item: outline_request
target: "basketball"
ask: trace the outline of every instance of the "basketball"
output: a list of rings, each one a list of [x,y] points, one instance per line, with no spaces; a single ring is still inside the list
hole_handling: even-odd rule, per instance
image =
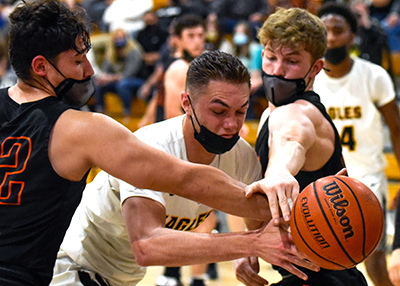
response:
[[[296,246],[309,260],[326,269],[341,270],[353,267],[367,259],[375,250],[381,241],[384,229],[384,217],[382,208],[376,196],[369,188],[359,181],[353,178],[336,175],[321,178],[310,184],[300,193],[293,206],[290,224],[291,234]]]

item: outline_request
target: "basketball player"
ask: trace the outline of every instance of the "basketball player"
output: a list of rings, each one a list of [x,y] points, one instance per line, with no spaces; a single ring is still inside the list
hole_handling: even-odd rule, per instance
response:
[[[167,119],[184,114],[181,104],[180,94],[185,88],[186,75],[191,61],[203,52],[206,39],[205,23],[202,17],[194,14],[184,14],[172,20],[171,29],[174,39],[175,46],[174,59],[165,69],[165,73],[163,81],[164,85],[164,113],[165,119]],[[166,267],[163,273],[156,281],[156,286],[179,286],[181,274],[179,267]],[[210,232],[215,228],[217,221],[213,211],[207,219],[197,231]],[[206,272],[207,265],[194,265],[191,267],[192,275],[198,278],[203,277]],[[198,286],[205,285],[199,281],[201,279],[196,279]]]
[[[140,266],[158,265],[173,266],[230,260],[241,257],[250,252],[262,253],[262,258],[274,263],[279,261],[282,254],[277,251],[282,242],[277,237],[283,233],[271,224],[262,231],[256,230],[257,235],[261,240],[253,241],[252,233],[243,232],[224,234],[209,234],[188,232],[203,222],[212,211],[210,207],[176,196],[146,189],[140,189],[126,183],[102,171],[96,177],[87,187],[62,244],[56,264],[52,285],[85,285],[84,277],[95,277],[114,286],[135,285],[143,278],[146,269]],[[142,141],[183,160],[195,163],[213,166],[235,178],[248,184],[261,177],[261,169],[252,147],[237,135],[244,122],[249,102],[250,84],[250,75],[242,63],[232,55],[216,51],[204,53],[193,61],[188,71],[186,89],[181,95],[181,103],[187,115],[177,117],[139,129],[135,134]],[[284,267],[304,278],[294,267],[284,262]]]
[[[191,60],[201,54],[204,50],[205,38],[206,40],[205,24],[202,18],[196,15],[190,14],[180,16],[174,28],[174,33],[176,38],[177,54],[178,58],[169,66],[165,73],[164,81],[165,93],[165,99],[164,106],[165,118],[168,119],[180,115],[184,113],[180,103],[180,95],[185,86],[186,74]]]
[[[142,143],[130,131],[107,116],[76,110],[88,101],[94,91],[91,79],[93,70],[85,55],[90,47],[89,34],[79,11],[73,12],[57,0],[38,0],[22,4],[10,14],[11,28],[9,37],[10,59],[18,78],[17,85],[0,90],[0,126],[1,153],[0,162],[2,178],[0,202],[0,285],[46,285],[50,283],[56,255],[72,216],[80,200],[90,168],[96,166],[119,178],[138,187],[152,189],[186,197],[237,215],[265,219],[269,212],[268,205],[262,196],[252,200],[244,199],[244,184],[232,179],[222,171],[209,166],[189,163]],[[286,258],[286,265],[295,273],[302,273],[289,263],[293,262],[307,266],[291,249],[291,244],[285,245],[290,248],[278,252]],[[277,237],[279,229],[269,228],[277,234],[267,237],[267,229],[245,235],[254,239],[260,236],[266,241]]]
[[[342,159],[340,140],[339,136],[330,118],[316,93],[312,91],[314,79],[323,67],[323,62],[322,58],[325,52],[327,43],[327,32],[321,20],[304,9],[297,8],[281,9],[270,15],[260,30],[258,35],[264,47],[262,54],[263,65],[263,82],[269,103],[269,107],[262,115],[256,146],[256,150],[261,162],[265,180],[254,183],[250,188],[251,192],[261,191],[267,194],[271,204],[275,205],[280,204],[282,208],[283,218],[289,222],[289,210],[281,203],[290,198],[298,196],[290,190],[281,189],[280,181],[289,181],[298,182],[301,190],[313,181],[319,178],[337,173],[344,165]],[[322,269],[318,272],[308,272],[309,279],[305,282],[281,268],[277,268],[282,276],[282,281],[275,285],[342,286],[367,285],[364,277],[356,268],[339,271],[334,271]],[[257,265],[255,258],[241,259],[237,267],[237,275],[242,282],[247,285],[262,285],[267,282],[256,274]],[[248,221],[248,228],[253,229],[259,227],[258,222]],[[279,213],[275,209],[272,214],[274,218],[279,217]]]
[[[388,73],[380,66],[356,57],[350,57],[349,53],[357,30],[357,20],[350,8],[343,4],[331,3],[320,8],[318,15],[326,26],[328,34],[328,47],[325,57],[325,71],[320,73],[316,78],[314,86],[340,134],[344,157],[349,176],[353,177],[361,181],[375,193],[385,213],[387,202],[388,184],[385,172],[386,165],[384,151],[384,121],[389,128],[394,153],[399,163],[400,155],[400,118],[393,83]],[[386,230],[381,242],[375,253],[365,261],[366,270],[374,284],[378,286],[388,286],[392,285],[389,279],[386,263]]]

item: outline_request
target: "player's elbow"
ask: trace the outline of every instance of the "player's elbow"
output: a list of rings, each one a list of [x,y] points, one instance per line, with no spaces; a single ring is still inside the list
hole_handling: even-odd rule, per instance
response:
[[[131,247],[136,259],[136,261],[140,266],[144,267],[158,265],[156,259],[156,258],[151,250],[151,246],[149,245],[148,241],[144,240],[138,240],[140,241],[136,241],[131,244]]]

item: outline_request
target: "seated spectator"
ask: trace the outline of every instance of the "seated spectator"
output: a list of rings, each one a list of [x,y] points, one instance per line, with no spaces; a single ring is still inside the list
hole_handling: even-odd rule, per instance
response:
[[[151,75],[155,68],[156,62],[159,60],[160,56],[159,50],[166,41],[168,37],[168,33],[160,27],[157,15],[153,11],[148,11],[143,15],[143,20],[145,23],[145,28],[141,30],[137,33],[136,39],[143,49],[142,55],[143,59],[143,64],[141,70],[141,76],[146,79]]]
[[[129,120],[131,108],[131,104],[134,96],[144,81],[142,78],[138,77],[138,73],[141,67],[142,63],[141,47],[131,38],[127,36],[127,32],[122,29],[118,29],[112,33],[111,39],[106,48],[105,57],[101,67],[101,73],[95,77],[96,91],[94,95],[95,101],[95,110],[99,112],[104,112],[104,97],[107,92],[115,92],[120,98],[123,104],[123,113],[125,123]]]

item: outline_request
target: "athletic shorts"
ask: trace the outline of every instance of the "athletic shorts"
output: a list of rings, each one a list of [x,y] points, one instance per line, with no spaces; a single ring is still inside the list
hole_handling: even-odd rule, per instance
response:
[[[353,268],[339,271],[333,270],[322,269],[318,272],[314,272],[307,270],[302,269],[302,271],[306,273],[308,277],[307,282],[290,273],[285,270],[281,269],[278,271],[282,274],[285,274],[284,278],[279,282],[271,285],[280,286],[368,286],[367,282],[365,278],[361,272],[355,267]]]
[[[386,229],[387,225],[386,223],[387,207],[388,187],[388,183],[386,175],[384,172],[374,174],[365,176],[359,179],[361,182],[371,189],[371,191],[375,194],[379,201],[382,207],[384,215],[385,220],[383,236],[381,241],[378,247],[377,246],[377,251],[386,251],[387,241]]]
[[[56,261],[53,274],[53,278],[49,286],[66,286],[64,285],[73,286],[112,286],[107,281],[98,274],[88,270],[75,263],[70,257],[61,250],[60,250]]]

